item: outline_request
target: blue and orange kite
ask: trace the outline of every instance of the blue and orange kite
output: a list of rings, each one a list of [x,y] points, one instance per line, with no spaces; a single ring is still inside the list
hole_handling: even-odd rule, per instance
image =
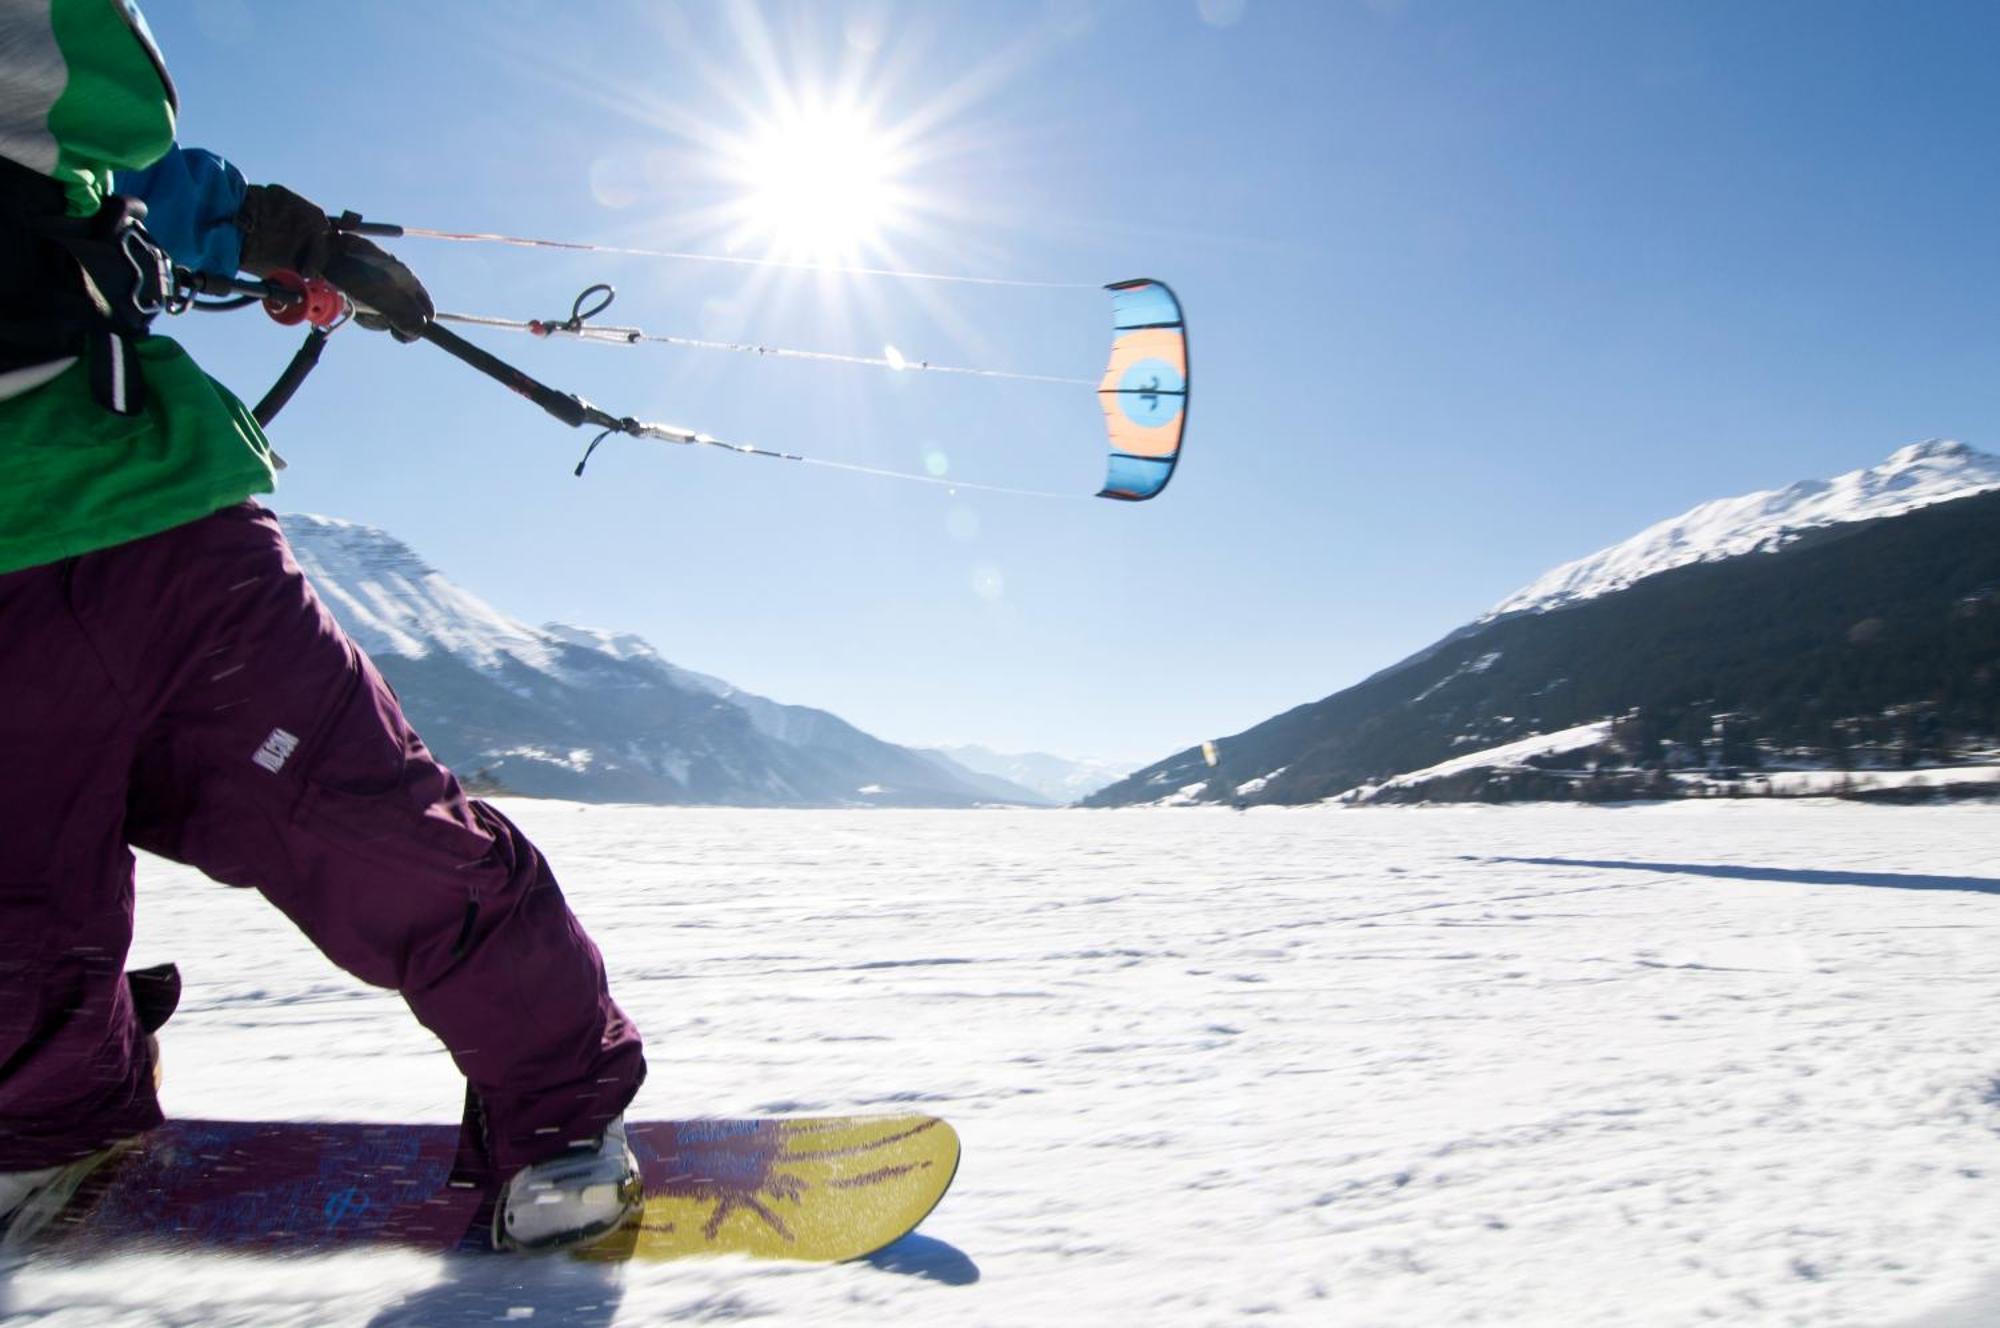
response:
[[[1097,390],[1107,421],[1110,449],[1107,478],[1098,496],[1134,502],[1154,498],[1164,489],[1176,467],[1184,432],[1188,406],[1189,364],[1184,317],[1178,299],[1166,284],[1148,278],[1111,283],[1116,334],[1109,363]]]
[[[611,415],[572,394],[552,388],[438,325],[449,321],[624,345],[646,342],[781,358],[1086,386],[1088,380],[916,360],[888,347],[880,356],[652,334],[638,327],[589,324],[611,305],[615,293],[609,284],[595,284],[579,294],[567,319],[523,320],[439,311],[422,337],[531,400],[565,424],[601,430],[584,454],[584,462],[609,435],[622,434],[946,486],[1051,496],[1068,496],[970,483],[938,474],[914,474],[730,442],[678,426]],[[1115,333],[1109,362],[1097,386],[1110,446],[1105,483],[1096,496],[1130,502],[1146,501],[1162,493],[1177,467],[1187,418],[1190,371],[1184,312],[1176,294],[1162,281],[1144,278],[1111,283]],[[341,225],[360,234],[608,252],[673,260],[795,267],[790,261],[630,248],[484,233],[461,233],[363,221],[350,212]],[[825,270],[865,276],[980,284],[1073,287],[1059,283],[829,265]],[[260,285],[253,294],[276,298]],[[236,307],[235,301],[210,307]]]

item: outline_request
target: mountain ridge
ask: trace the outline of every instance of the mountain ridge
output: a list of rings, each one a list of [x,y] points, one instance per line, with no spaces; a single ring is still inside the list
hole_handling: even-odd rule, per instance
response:
[[[671,663],[639,635],[553,623],[531,628],[445,577],[402,541],[378,529],[336,518],[297,513],[280,517],[295,557],[336,619],[389,679],[428,745],[478,789],[583,800],[766,806],[915,806],[1044,805],[1040,794],[876,738],[828,711],[778,702]]]
[[[2000,490],[1975,472],[1953,497],[1949,485],[1901,484],[1879,509],[1848,502],[1844,511],[1889,510],[1893,514],[1786,528],[1775,545],[1752,539],[1740,555],[1688,558],[1622,586],[1477,620],[1349,688],[1292,708],[1214,744],[1214,765],[1197,746],[1169,756],[1090,797],[1084,805],[1302,803],[1338,798],[1364,786],[1394,789],[1399,776],[1437,766],[1429,795],[1451,798],[1678,795],[1671,771],[1834,767],[1843,762],[1925,764],[2000,742]],[[1581,750],[1586,777],[1499,779],[1453,760],[1463,754],[1506,749],[1596,723],[1607,723],[1606,740]],[[1884,466],[1853,473],[1881,480],[1941,458],[1950,465],[1994,460],[1961,444],[1934,443],[1898,450]],[[1840,485],[1794,486],[1801,495],[1840,489]],[[1927,500],[1908,506],[1911,489]]]
[[[1134,765],[1093,759],[1077,759],[1044,752],[1004,753],[976,744],[955,744],[922,749],[937,753],[962,768],[1033,790],[1054,803],[1070,804],[1123,777]]]
[[[1554,568],[1498,603],[1473,625],[1518,612],[1543,612],[1621,589],[1649,575],[1675,567],[1782,548],[1810,529],[1892,516],[1944,501],[2000,487],[2000,459],[1954,439],[1932,439],[1899,448],[1881,463],[1826,479],[1801,480],[1785,487],[1712,500],[1647,527],[1626,540]]]

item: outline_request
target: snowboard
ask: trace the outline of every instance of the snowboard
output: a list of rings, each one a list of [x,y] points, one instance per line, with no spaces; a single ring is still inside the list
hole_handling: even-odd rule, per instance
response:
[[[459,1130],[451,1125],[261,1122],[193,1120],[170,1121],[96,1169],[35,1244],[68,1255],[144,1247],[294,1253],[374,1245],[433,1251],[490,1252],[494,1192],[451,1184]],[[647,1199],[640,1220],[577,1254],[593,1260],[662,1260],[721,1254],[826,1262],[859,1259],[905,1236],[932,1211],[955,1177],[960,1145],[951,1125],[929,1116],[907,1114],[793,1119],[723,1119],[628,1122],[628,1140],[641,1168]]]

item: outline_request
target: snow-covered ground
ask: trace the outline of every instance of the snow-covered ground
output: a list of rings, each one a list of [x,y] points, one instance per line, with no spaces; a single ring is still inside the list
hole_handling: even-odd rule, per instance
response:
[[[913,1242],[876,1263],[828,1268],[727,1262],[623,1267],[375,1252],[312,1260],[237,1260],[202,1253],[22,1267],[0,1277],[0,1321],[16,1324],[622,1324],[749,1319],[818,1324],[1232,1324],[1253,1317],[1332,1326],[2000,1323],[2000,1299],[1980,1289],[2000,1268],[2000,808],[1742,802],[1627,807],[1075,812],[748,812],[507,804],[550,851],[652,1044],[639,1115],[853,1111],[918,1104],[958,1123],[967,1151],[957,1187]],[[140,961],[178,959],[191,985],[168,1038],[167,1105],[182,1114],[455,1120],[459,1092],[449,1067],[393,1000],[335,974],[261,901],[151,861],[142,866]]]

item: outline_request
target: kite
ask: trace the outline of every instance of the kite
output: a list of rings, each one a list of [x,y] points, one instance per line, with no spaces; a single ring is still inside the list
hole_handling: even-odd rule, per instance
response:
[[[1177,464],[1187,416],[1189,368],[1185,323],[1178,299],[1163,282],[1137,278],[1107,286],[1113,297],[1115,335],[1110,360],[1097,391],[1107,422],[1110,451],[1106,481],[1099,497],[1137,502],[1155,497],[1165,488]]]

